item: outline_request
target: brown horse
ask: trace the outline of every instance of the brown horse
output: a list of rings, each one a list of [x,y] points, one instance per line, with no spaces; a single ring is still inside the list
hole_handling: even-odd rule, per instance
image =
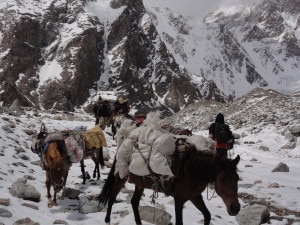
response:
[[[193,145],[186,145],[185,151],[176,150],[173,156],[173,161],[172,170],[175,177],[163,184],[154,182],[161,179],[152,179],[159,176],[156,174],[152,174],[142,177],[130,173],[125,178],[121,179],[118,173],[114,174],[116,161],[115,161],[104,186],[99,196],[99,203],[105,206],[108,200],[107,213],[105,219],[106,224],[110,224],[110,217],[113,205],[120,190],[127,181],[135,184],[135,190],[131,200],[132,207],[134,212],[135,221],[137,225],[142,225],[138,209],[139,203],[144,190],[146,188],[161,192],[174,197],[176,218],[176,225],[183,225],[183,219],[182,214],[184,203],[190,200],[202,213],[204,217],[204,224],[209,225],[211,219],[211,215],[205,204],[201,194],[205,189],[209,183],[214,183],[216,192],[222,199],[225,204],[229,215],[234,216],[238,214],[240,207],[237,191],[238,189],[237,184],[239,177],[236,171],[240,157],[238,156],[234,159],[215,158],[214,154],[206,151],[197,151]]]
[[[57,194],[66,184],[68,173],[71,163],[68,162],[67,158],[68,158],[67,154],[65,150],[65,145],[64,141],[52,141],[48,143],[48,147],[44,157],[45,157],[46,171],[46,179],[45,183],[47,188],[48,206],[49,207],[55,206],[57,205],[57,201],[56,196]],[[54,196],[52,201],[51,198],[52,197],[50,192],[51,186],[53,187],[54,191]]]
[[[80,162],[81,169],[83,182],[81,183],[85,184],[87,177],[85,170],[84,160],[90,158],[93,160],[95,165],[93,173],[93,178],[96,178],[96,174],[97,176],[97,180],[101,179],[100,178],[100,171],[99,162],[102,167],[104,166],[103,151],[103,147],[97,148],[92,147],[94,148],[88,149],[86,146],[88,145],[83,144],[84,141],[82,137],[82,132],[65,131],[52,133],[48,134],[44,123],[42,123],[41,126],[39,134],[35,135],[32,136],[32,143],[31,150],[42,158],[42,154],[45,143],[46,142],[50,140],[53,141],[61,141],[66,140],[67,137],[73,137],[75,138],[71,140],[75,140],[78,144],[78,145],[83,146],[83,156]],[[78,140],[74,136],[79,136]]]

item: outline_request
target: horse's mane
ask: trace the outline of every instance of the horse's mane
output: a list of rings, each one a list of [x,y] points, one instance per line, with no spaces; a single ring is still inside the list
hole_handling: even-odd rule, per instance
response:
[[[201,182],[205,183],[214,181],[216,177],[217,172],[222,168],[225,168],[227,164],[228,166],[230,161],[230,159],[222,158],[216,158],[214,153],[213,153],[209,151],[202,151],[196,150],[195,146],[191,146],[189,150],[187,151],[184,159],[184,163],[186,166],[187,171],[186,172],[186,176],[187,182],[194,182],[196,181],[201,183]]]

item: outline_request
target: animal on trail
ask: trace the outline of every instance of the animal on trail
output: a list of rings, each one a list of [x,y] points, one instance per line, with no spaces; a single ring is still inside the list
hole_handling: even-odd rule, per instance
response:
[[[47,143],[45,155],[46,173],[46,180],[45,182],[47,190],[48,203],[48,207],[57,206],[57,193],[66,185],[66,181],[68,176],[69,168],[71,167],[71,163],[69,163],[67,159],[68,157],[67,153],[65,149],[65,145],[64,141],[52,141],[48,143]],[[52,201],[51,198],[52,196],[50,192],[51,186],[53,187],[54,191],[54,195]]]
[[[42,123],[39,134],[35,135],[32,136],[32,143],[31,150],[35,153],[37,153],[42,159],[43,155],[43,150],[45,145],[50,141],[66,141],[66,138],[70,137],[73,135],[79,135],[80,140],[72,139],[73,143],[76,142],[77,147],[80,146],[79,142],[83,142],[82,131],[75,131],[77,132],[69,131],[62,131],[54,133],[48,133],[44,123]],[[100,178],[100,171],[99,162],[102,168],[104,166],[103,151],[103,147],[97,148],[92,148],[88,149],[86,144],[85,146],[84,144],[83,150],[83,154],[80,160],[79,159],[82,175],[82,184],[86,184],[87,175],[88,175],[85,170],[85,167],[84,160],[90,158],[92,159],[95,165],[93,172],[93,178],[97,178],[98,181]]]
[[[164,193],[174,197],[175,205],[176,225],[183,225],[183,209],[184,205],[187,201],[191,201],[202,213],[204,217],[204,225],[210,225],[211,215],[206,206],[201,193],[205,190],[209,183],[214,183],[216,193],[220,196],[225,204],[228,214],[232,216],[237,215],[240,210],[240,204],[238,200],[238,184],[239,177],[237,173],[237,165],[240,159],[239,155],[234,159],[216,158],[214,153],[207,151],[198,151],[194,145],[186,143],[183,145],[177,142],[175,151],[173,155],[172,165],[171,167],[174,177],[166,181],[162,182],[158,174],[152,173],[146,176],[138,176],[130,172],[123,178],[119,177],[119,173],[116,169],[116,157],[106,181],[99,196],[99,203],[103,205],[107,205],[107,212],[105,218],[105,223],[110,225],[111,219],[112,208],[118,194],[121,189],[127,181],[135,184],[135,189],[131,201],[134,214],[135,222],[138,225],[142,224],[138,209],[140,200],[145,188]]]

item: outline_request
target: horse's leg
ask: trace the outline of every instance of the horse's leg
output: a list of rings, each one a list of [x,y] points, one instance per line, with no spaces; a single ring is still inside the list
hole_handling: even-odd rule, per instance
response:
[[[82,175],[83,180],[82,184],[85,184],[86,178],[85,170],[84,165],[84,160],[83,158],[80,162]]]
[[[135,190],[131,200],[131,202],[134,214],[135,220],[137,225],[141,225],[142,224],[141,221],[140,215],[138,209],[141,197],[144,191],[144,188],[141,187],[136,185],[135,188]]]
[[[95,165],[93,173],[93,178],[96,178],[96,172],[97,174],[97,180],[101,179],[100,178],[100,174],[99,159],[100,157],[99,156],[100,152],[99,154],[99,149],[96,149],[95,147],[93,154],[91,156],[92,160],[93,160]]]
[[[100,147],[99,150],[99,160],[101,167],[101,169],[104,165],[104,160],[103,151],[103,147]]]
[[[56,199],[57,195],[57,193],[55,190],[54,193],[52,204],[51,207],[53,206],[57,206],[58,205],[57,202],[57,197]]]
[[[50,192],[51,186],[51,181],[49,172],[46,171],[46,181],[45,182],[47,190],[47,198],[50,199],[52,197]]]
[[[107,212],[105,217],[105,221],[108,225],[110,222],[110,217],[112,209],[112,207],[115,201],[118,194],[125,183],[127,179],[128,178],[125,178],[121,179],[118,174],[115,177],[115,179],[113,187],[109,195],[107,210]]]
[[[67,186],[66,185],[67,177],[68,177],[69,169],[67,169],[64,174],[63,179],[64,179],[63,183],[63,187]]]
[[[51,179],[50,174],[47,170],[46,173],[46,180],[45,182],[47,190],[48,206],[50,208],[54,205],[52,200],[51,197],[52,197],[50,191],[51,193]],[[54,197],[56,197],[56,195],[54,192]]]
[[[176,220],[175,225],[183,225],[183,215],[182,217],[183,210],[183,206],[185,202],[183,199],[174,197],[175,205],[175,218]]]
[[[96,159],[94,160],[93,158],[93,160],[95,164],[94,170],[93,173],[93,178],[96,178],[96,172],[97,174],[97,180],[101,179],[100,178],[100,169],[98,161]]]
[[[112,123],[111,128],[113,140],[115,140],[116,128],[114,125],[114,123]]]
[[[204,217],[204,225],[208,225],[210,224],[211,216],[211,215],[204,202],[203,199],[202,195],[199,195],[199,196],[192,199],[191,200],[191,201],[202,213]]]

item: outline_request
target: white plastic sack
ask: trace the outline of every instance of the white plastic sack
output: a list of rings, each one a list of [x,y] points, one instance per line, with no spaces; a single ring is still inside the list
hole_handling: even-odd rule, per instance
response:
[[[125,177],[128,173],[128,167],[129,163],[128,161],[130,154],[129,154],[132,148],[133,142],[133,140],[131,139],[126,139],[121,145],[118,150],[116,157],[116,166],[115,175],[118,171],[121,179]]]
[[[140,143],[139,142],[137,148],[134,149],[134,151],[131,156],[131,161],[129,165],[129,171],[134,174],[141,176],[149,175],[150,173],[149,169],[148,168],[147,162],[145,162],[145,159],[148,160],[150,152],[151,149],[149,145]]]
[[[211,138],[205,137],[201,135],[195,135],[188,137],[185,142],[195,145],[196,149],[199,151],[204,151],[204,150],[213,152],[214,154],[215,152],[215,144],[213,140]]]

